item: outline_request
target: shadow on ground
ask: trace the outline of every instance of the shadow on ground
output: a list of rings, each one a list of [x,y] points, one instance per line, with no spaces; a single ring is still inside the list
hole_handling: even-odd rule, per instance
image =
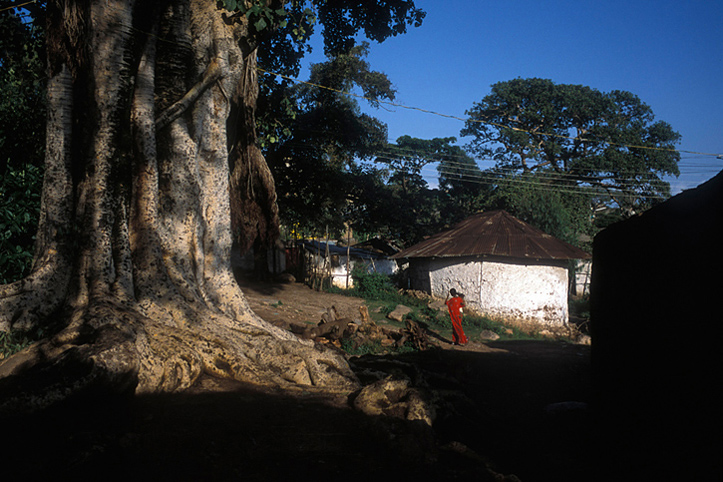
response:
[[[364,357],[352,359],[357,370],[372,369],[395,376],[408,376],[417,385],[429,389],[436,396],[437,418],[432,431],[421,422],[408,422],[387,417],[369,417],[351,409],[347,396],[300,390],[288,392],[207,378],[185,393],[122,398],[94,396],[74,401],[32,416],[11,416],[0,420],[4,428],[3,471],[8,480],[155,480],[411,480],[516,480],[510,477],[495,479],[495,474],[514,474],[522,480],[589,480],[589,414],[581,409],[549,411],[550,404],[568,401],[586,402],[589,395],[589,351],[586,347],[536,342],[496,343],[505,352],[483,353],[436,349],[397,357]]]

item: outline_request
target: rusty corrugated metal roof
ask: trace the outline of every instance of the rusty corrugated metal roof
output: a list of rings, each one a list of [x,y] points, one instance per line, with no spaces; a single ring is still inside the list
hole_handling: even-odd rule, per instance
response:
[[[505,211],[497,210],[473,215],[454,226],[392,256],[394,259],[405,258],[480,256],[487,255],[505,257],[548,260],[585,259],[592,257],[589,253],[547,234],[516,218]]]

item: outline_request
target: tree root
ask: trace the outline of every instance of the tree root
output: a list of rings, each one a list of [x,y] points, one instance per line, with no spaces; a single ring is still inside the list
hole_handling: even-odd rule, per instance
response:
[[[75,313],[68,327],[53,337],[34,344],[0,363],[0,393],[3,400],[0,410],[31,411],[45,408],[72,397],[88,393],[126,394],[182,391],[192,386],[204,374],[263,385],[324,387],[334,390],[351,391],[359,387],[359,382],[341,355],[323,347],[299,340],[278,338],[258,325],[236,322],[236,327],[211,322],[195,327],[170,326],[147,318],[132,308],[103,300]]]

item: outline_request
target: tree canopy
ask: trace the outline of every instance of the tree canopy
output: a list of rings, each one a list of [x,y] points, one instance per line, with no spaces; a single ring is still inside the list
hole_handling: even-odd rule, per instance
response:
[[[670,195],[670,186],[662,178],[667,175],[678,175],[679,153],[673,148],[681,137],[667,122],[655,120],[652,109],[632,93],[616,90],[606,93],[581,85],[557,84],[550,80],[534,78],[518,79],[493,84],[491,93],[466,112],[470,117],[460,135],[474,137],[468,147],[477,156],[496,160],[497,168],[511,175],[534,173],[551,185],[572,188],[589,188],[592,193],[603,194],[628,213],[643,209]]]
[[[386,213],[379,213],[386,222],[388,235],[406,247],[418,242],[425,236],[435,232],[445,226],[453,215],[446,211],[448,198],[438,189],[431,189],[421,173],[425,166],[438,162],[449,164],[458,160],[460,152],[458,147],[452,145],[454,138],[444,138],[422,139],[406,135],[398,138],[395,144],[388,144],[382,153],[376,157],[375,162],[387,171],[389,196]]]
[[[280,122],[285,126],[281,131],[274,129],[266,136],[265,155],[275,178],[281,219],[289,225],[304,228],[308,231],[331,229],[336,232],[342,230],[344,223],[350,220],[350,200],[354,185],[354,177],[361,173],[355,167],[359,160],[367,159],[385,143],[387,134],[386,126],[376,119],[362,112],[355,98],[345,94],[355,87],[360,88],[372,103],[382,99],[394,99],[394,91],[385,74],[373,71],[364,59],[369,45],[363,43],[322,63],[312,65],[309,82],[291,86],[285,91],[293,114]]]

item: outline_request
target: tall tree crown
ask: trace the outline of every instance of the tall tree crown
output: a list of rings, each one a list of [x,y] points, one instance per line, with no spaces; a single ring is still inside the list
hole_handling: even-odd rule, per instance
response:
[[[474,137],[468,147],[475,155],[496,160],[498,168],[521,173],[542,172],[560,185],[583,185],[607,192],[619,206],[632,211],[670,195],[669,185],[662,176],[679,174],[677,163],[680,156],[674,147],[681,137],[667,123],[655,120],[651,108],[632,93],[621,91],[602,92],[583,85],[558,84],[546,79],[519,79],[493,84],[491,93],[466,112],[470,117],[460,135]]]

